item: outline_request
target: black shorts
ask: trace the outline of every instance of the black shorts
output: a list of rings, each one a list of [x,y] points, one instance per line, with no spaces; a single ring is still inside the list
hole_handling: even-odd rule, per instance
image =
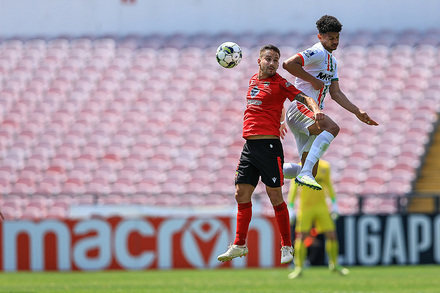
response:
[[[250,184],[256,187],[260,178],[265,185],[271,187],[281,187],[284,183],[283,170],[284,156],[282,144],[279,139],[262,139],[258,140],[247,140],[243,148],[237,169],[235,179],[235,184],[243,183]]]

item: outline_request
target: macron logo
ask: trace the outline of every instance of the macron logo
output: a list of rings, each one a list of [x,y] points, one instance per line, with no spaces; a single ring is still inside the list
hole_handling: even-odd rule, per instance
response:
[[[272,179],[274,183],[276,182],[277,178],[275,177],[272,178]]]

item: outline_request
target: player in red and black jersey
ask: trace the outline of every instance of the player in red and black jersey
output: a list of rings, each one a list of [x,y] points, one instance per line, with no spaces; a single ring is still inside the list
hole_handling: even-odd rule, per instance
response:
[[[234,242],[225,253],[218,256],[218,261],[228,261],[236,257],[247,255],[248,251],[246,244],[247,234],[252,215],[252,206],[251,197],[261,177],[262,182],[266,185],[266,190],[274,209],[282,241],[281,258],[281,263],[289,263],[293,258],[293,251],[291,242],[288,210],[282,195],[284,154],[280,138],[280,121],[285,119],[282,115],[285,100],[297,100],[308,106],[313,112],[313,119],[322,120],[324,116],[315,101],[297,89],[285,79],[276,72],[279,66],[280,52],[278,48],[272,45],[266,45],[261,48],[258,61],[259,72],[252,77],[249,83],[249,89],[247,93],[247,106],[244,113],[243,128],[243,136],[246,140],[237,169],[235,183],[236,187],[235,198],[238,204],[236,236]]]

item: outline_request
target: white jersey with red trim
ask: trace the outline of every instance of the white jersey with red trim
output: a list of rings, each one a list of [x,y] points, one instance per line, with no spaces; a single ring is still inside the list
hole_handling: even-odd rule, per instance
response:
[[[337,60],[331,53],[326,50],[320,42],[318,42],[311,47],[297,54],[302,58],[304,70],[318,79],[323,81],[325,85],[319,90],[315,90],[310,83],[297,77],[294,84],[296,88],[300,90],[310,97],[314,98],[321,110],[324,108],[324,99],[329,90],[332,80],[338,80],[337,71]]]

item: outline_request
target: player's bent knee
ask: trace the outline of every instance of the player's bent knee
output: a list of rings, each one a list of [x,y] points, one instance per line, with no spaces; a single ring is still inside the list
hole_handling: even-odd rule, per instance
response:
[[[325,130],[329,132],[335,137],[337,136],[340,130],[340,127],[335,122],[330,119],[325,125]]]
[[[281,188],[272,188],[266,187],[266,191],[269,198],[273,206],[276,206],[280,204],[284,201],[282,193]]]
[[[324,120],[318,122],[318,121],[310,127],[308,129],[311,134],[316,135],[320,134],[322,131],[326,131],[330,133],[335,137],[337,136],[340,130],[339,126],[329,117],[325,116]]]
[[[340,128],[336,123],[334,126],[334,130],[333,128],[332,131],[328,131],[334,135],[332,136],[336,137],[338,134],[340,130]]]

